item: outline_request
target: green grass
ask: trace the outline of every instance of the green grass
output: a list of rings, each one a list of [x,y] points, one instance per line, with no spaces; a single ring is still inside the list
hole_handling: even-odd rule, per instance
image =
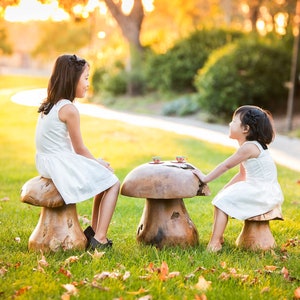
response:
[[[1,243],[0,260],[0,299],[59,299],[67,292],[63,285],[72,284],[77,287],[77,295],[71,295],[71,299],[137,299],[149,295],[154,299],[204,299],[204,294],[209,299],[293,299],[296,288],[300,286],[299,242],[300,224],[299,220],[300,186],[296,181],[300,178],[300,174],[283,167],[278,167],[279,178],[285,197],[283,206],[284,222],[274,221],[270,225],[278,245],[274,250],[265,252],[254,252],[237,249],[234,243],[242,227],[242,221],[230,220],[225,233],[226,242],[222,251],[217,254],[206,253],[205,248],[210,236],[213,216],[212,198],[237,170],[232,170],[211,184],[212,195],[208,197],[197,197],[185,200],[186,207],[199,232],[199,246],[186,249],[174,248],[159,250],[153,247],[141,245],[136,242],[136,230],[143,210],[144,200],[120,196],[109,231],[109,237],[114,240],[114,247],[99,258],[90,256],[87,252],[73,251],[43,254],[49,266],[41,265],[42,254],[28,251],[27,246],[28,238],[37,224],[40,209],[20,202],[20,189],[27,180],[37,175],[34,160],[34,134],[37,115],[36,108],[18,105],[11,102],[10,97],[17,91],[29,88],[46,86],[45,79],[0,76],[0,239]],[[96,156],[102,156],[110,162],[121,181],[135,167],[150,160],[152,156],[159,155],[164,159],[172,159],[179,154],[187,156],[190,162],[206,172],[232,153],[232,149],[211,144],[187,137],[149,128],[139,128],[116,121],[108,121],[82,115],[82,132],[87,145]],[[79,215],[91,218],[92,199],[76,205]],[[178,272],[176,277],[161,280],[159,271],[163,262],[167,263],[170,272]],[[198,290],[196,285],[200,276],[211,283],[208,290]],[[116,278],[96,279],[104,271],[116,274]],[[67,265],[66,260],[73,255],[79,260]],[[129,271],[130,275],[125,281],[121,278]],[[285,278],[283,273],[285,267],[289,273]]]

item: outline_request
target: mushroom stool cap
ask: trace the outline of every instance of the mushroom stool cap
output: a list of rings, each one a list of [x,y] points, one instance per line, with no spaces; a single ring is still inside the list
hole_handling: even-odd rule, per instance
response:
[[[128,173],[123,182],[121,189],[121,194],[127,196],[140,198],[163,199],[190,198],[199,195],[210,195],[210,190],[206,184],[202,184],[199,180],[191,171],[192,167],[188,164],[168,163],[158,164],[153,164],[147,163],[139,166]]]
[[[251,221],[263,221],[278,220],[282,220],[284,219],[282,214],[281,207],[280,205],[279,205],[275,207],[275,208],[268,212],[264,214],[252,217],[246,220]]]
[[[21,201],[35,206],[39,206],[52,208],[59,207],[65,205],[63,199],[57,190],[51,179],[46,178],[38,176],[27,181],[23,186],[21,192]]]

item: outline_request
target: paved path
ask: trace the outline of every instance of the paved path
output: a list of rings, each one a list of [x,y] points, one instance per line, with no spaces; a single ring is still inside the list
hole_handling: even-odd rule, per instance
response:
[[[232,140],[228,138],[228,126],[223,126],[215,124],[210,124],[188,118],[181,118],[157,116],[139,115],[122,112],[117,112],[95,104],[86,104],[78,103],[76,104],[81,114],[87,115],[104,119],[116,120],[134,125],[160,129],[184,135],[193,137],[212,143],[219,144],[235,148],[237,147],[236,141]],[[274,141],[270,146],[270,150],[275,161],[279,164],[287,167],[293,170],[300,172],[300,139],[292,138],[281,135],[277,135]],[[12,101],[19,104],[30,106],[38,106],[46,94],[45,89],[37,89],[17,93],[12,97]]]

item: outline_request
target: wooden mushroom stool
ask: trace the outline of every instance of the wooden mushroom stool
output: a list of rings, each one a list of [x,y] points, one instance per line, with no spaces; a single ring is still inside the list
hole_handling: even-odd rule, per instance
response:
[[[239,247],[252,250],[268,250],[274,248],[276,245],[275,240],[271,232],[269,224],[269,220],[284,220],[281,211],[281,207],[277,207],[272,210],[264,214],[253,217],[248,219],[244,221],[244,225],[242,230],[239,236],[236,241],[236,245]]]
[[[77,249],[81,250],[85,249],[87,242],[86,238],[80,226],[76,209],[76,204],[72,204],[66,205],[53,183],[52,180],[38,176],[29,180],[23,185],[21,193],[21,201],[36,206],[41,206],[41,214],[37,225],[29,238],[28,247],[31,250],[56,251],[60,249],[66,250],[73,249]]]
[[[199,179],[190,170],[194,168],[190,164],[166,162],[157,164],[151,163],[144,164],[132,170],[125,178],[121,188],[121,194],[127,196],[141,198],[146,198],[144,209],[137,231],[137,241],[146,244],[154,245],[159,248],[167,246],[193,246],[198,244],[198,231],[191,220],[183,202],[183,198],[189,198],[198,195],[209,195],[210,191],[207,185],[200,185]]]

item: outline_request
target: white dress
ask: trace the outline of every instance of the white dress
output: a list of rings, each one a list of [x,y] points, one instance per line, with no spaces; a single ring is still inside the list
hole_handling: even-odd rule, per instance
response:
[[[74,105],[71,101],[63,99],[59,101],[51,110],[47,115],[40,114],[37,124],[36,131],[36,167],[40,175],[46,178],[51,178],[54,184],[64,200],[65,204],[77,203],[88,199],[104,191],[109,188],[117,182],[118,178],[109,170],[96,161],[75,153],[72,146],[70,138],[68,133],[66,124],[59,119],[58,114],[59,110],[65,105]]]
[[[269,212],[276,207],[280,208],[283,201],[283,195],[277,179],[277,171],[276,166],[268,150],[264,150],[258,142],[254,141],[248,141],[244,143],[254,143],[260,149],[260,155],[256,158],[249,159],[243,162],[243,165],[246,171],[246,180],[235,183],[220,191],[213,200],[212,203],[214,205],[231,217],[242,220]]]

